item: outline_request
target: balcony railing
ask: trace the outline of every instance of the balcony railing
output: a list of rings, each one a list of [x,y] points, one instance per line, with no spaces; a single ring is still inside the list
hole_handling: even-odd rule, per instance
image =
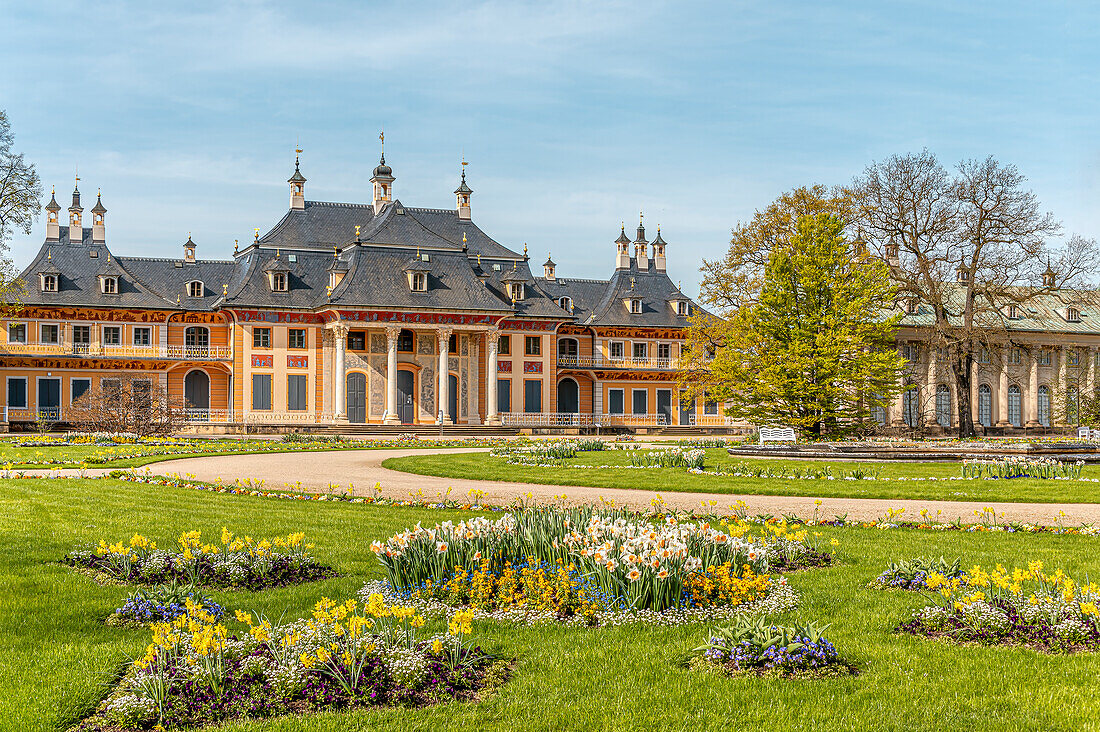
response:
[[[232,350],[227,346],[183,346],[179,345],[131,346],[77,343],[13,343],[9,342],[0,344],[0,354],[12,355],[61,356],[174,360],[230,360]]]
[[[558,354],[557,359],[557,367],[562,368],[604,368],[658,370],[675,370],[679,368],[679,360],[675,358],[606,358],[601,355],[595,356],[579,356]]]
[[[541,413],[507,412],[500,415],[502,425],[512,427],[550,427],[591,426],[611,427],[620,426],[665,426],[669,424],[668,417],[664,413],[648,414],[600,414],[578,413]]]

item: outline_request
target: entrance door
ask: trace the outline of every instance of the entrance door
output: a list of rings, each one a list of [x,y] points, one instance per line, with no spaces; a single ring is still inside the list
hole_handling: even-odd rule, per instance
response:
[[[457,424],[458,420],[458,379],[454,374],[448,374],[448,409],[451,422]]]
[[[667,425],[671,424],[671,416],[672,412],[671,401],[671,390],[663,389],[658,389],[656,393],[657,401],[657,411],[659,424]]]
[[[565,414],[575,414],[579,412],[579,388],[577,382],[573,379],[567,378],[558,383],[557,408],[557,412]]]
[[[188,417],[195,419],[204,419],[208,417],[209,403],[209,376],[203,371],[196,370],[188,373],[185,378],[185,399]]]
[[[61,380],[57,378],[40,378],[38,382],[38,389],[37,402],[39,415],[48,420],[59,420],[61,415],[60,409],[61,405]]]
[[[413,372],[406,370],[399,370],[397,373],[397,380],[398,400],[397,408],[400,421],[404,424],[412,424],[414,421],[415,410],[414,389],[414,383]]]
[[[347,375],[347,414],[349,423],[361,424],[366,422],[366,378],[364,374],[359,372],[352,372]]]
[[[681,390],[681,398],[679,410],[679,424],[682,426],[688,426],[693,424],[696,411],[695,404],[695,400],[685,401],[683,397],[685,396],[686,392]]]

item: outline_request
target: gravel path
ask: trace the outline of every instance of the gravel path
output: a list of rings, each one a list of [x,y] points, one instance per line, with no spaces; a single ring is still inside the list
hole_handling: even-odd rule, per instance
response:
[[[227,483],[239,479],[263,480],[267,489],[290,488],[313,492],[345,492],[350,484],[357,495],[371,495],[377,482],[383,496],[405,498],[419,494],[429,498],[446,495],[461,500],[471,490],[484,491],[482,502],[503,505],[529,493],[537,501],[550,501],[565,494],[567,503],[594,503],[604,499],[635,508],[648,508],[656,495],[650,491],[520,483],[421,476],[382,468],[381,463],[388,458],[424,454],[423,450],[391,449],[383,450],[313,452],[186,458],[147,466],[157,474],[172,473],[208,481],[220,478]],[[969,502],[848,498],[822,498],[819,512],[825,517],[846,513],[852,519],[871,520],[882,518],[889,509],[905,509],[904,518],[916,518],[923,508],[941,520],[976,521],[975,512],[991,506],[1003,520],[1050,524],[1100,523],[1100,504],[973,503]],[[669,492],[660,494],[668,506],[685,509],[698,509],[702,502],[715,502],[714,511],[729,509],[740,500],[748,505],[750,513],[797,514],[805,519],[813,515],[815,498],[811,492],[805,497]],[[457,448],[439,452],[486,452],[485,448]],[[29,474],[40,473],[78,475],[78,471],[24,471]],[[110,472],[102,468],[83,471],[90,476]]]

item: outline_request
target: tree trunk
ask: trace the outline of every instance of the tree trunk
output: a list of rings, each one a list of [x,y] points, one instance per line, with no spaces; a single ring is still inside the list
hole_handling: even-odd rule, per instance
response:
[[[952,371],[955,379],[957,396],[958,435],[960,439],[977,436],[972,417],[971,390],[971,370],[969,358],[963,358],[955,361],[952,365]]]

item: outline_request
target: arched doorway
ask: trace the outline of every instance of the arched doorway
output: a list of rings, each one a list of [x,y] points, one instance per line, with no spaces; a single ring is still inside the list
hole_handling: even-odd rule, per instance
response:
[[[557,398],[557,412],[565,414],[575,414],[579,413],[579,387],[577,382],[571,378],[564,378],[558,383]]]
[[[366,422],[366,376],[360,372],[350,372],[346,376],[347,386],[346,398],[347,406],[347,415],[349,423],[361,424]]]
[[[200,370],[192,370],[186,374],[184,384],[184,393],[186,406],[189,417],[196,419],[204,419],[208,416],[209,406],[210,382],[208,374]]]
[[[448,412],[451,422],[457,424],[458,420],[458,384],[459,384],[457,376],[453,374],[448,374]]]

